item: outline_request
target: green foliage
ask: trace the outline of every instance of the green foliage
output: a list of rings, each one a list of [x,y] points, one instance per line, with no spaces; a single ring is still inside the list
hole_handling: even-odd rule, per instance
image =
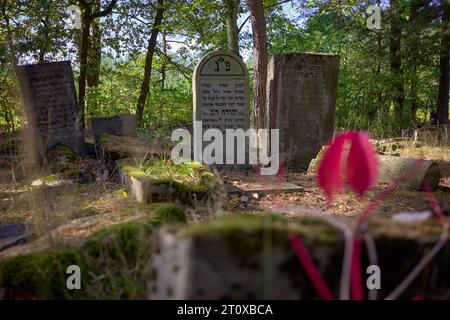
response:
[[[313,52],[336,53],[340,55],[340,67],[336,117],[336,128],[369,130],[376,136],[398,135],[401,129],[422,122],[429,121],[431,112],[436,108],[439,74],[439,60],[441,29],[439,1],[418,2],[399,0],[399,18],[401,29],[401,74],[393,74],[390,69],[390,48],[391,30],[388,4],[382,4],[382,29],[377,31],[366,29],[367,5],[379,3],[373,0],[368,1],[300,0],[280,4],[275,0],[265,0],[269,53],[282,52]],[[152,135],[165,135],[178,127],[192,127],[192,90],[191,77],[195,63],[206,52],[219,48],[226,48],[226,12],[223,0],[165,0],[165,13],[153,62],[150,90],[146,103],[140,131]],[[80,32],[65,27],[68,17],[67,6],[78,1],[4,1],[2,8],[4,23],[0,23],[0,132],[12,132],[22,126],[20,96],[14,73],[14,61],[21,63],[67,59],[72,59],[75,74],[79,68],[77,50]],[[102,55],[99,85],[87,89],[86,119],[101,116],[109,116],[126,111],[134,113],[143,77],[146,47],[155,13],[155,0],[118,1],[114,14],[100,20]],[[253,46],[248,21],[239,34],[239,44],[245,59]],[[394,110],[393,99],[398,93],[393,89],[403,83],[405,100],[402,110]],[[241,1],[238,25],[248,16],[248,8]],[[252,77],[252,57],[248,58],[248,67]],[[167,43],[161,41],[163,30]]]
[[[160,69],[164,59],[158,58],[154,63],[150,93],[147,99],[142,124],[144,132],[148,130],[157,131],[161,134],[166,134],[176,127],[189,126],[192,120],[192,102],[191,83],[182,75],[176,72],[173,67],[167,67],[165,75],[165,85],[162,89]],[[99,86],[88,88],[87,95],[87,118],[110,116],[120,113],[127,112],[134,113],[139,92],[140,84],[144,67],[144,55],[141,55],[132,60],[124,62],[115,62],[107,60],[102,66]]]

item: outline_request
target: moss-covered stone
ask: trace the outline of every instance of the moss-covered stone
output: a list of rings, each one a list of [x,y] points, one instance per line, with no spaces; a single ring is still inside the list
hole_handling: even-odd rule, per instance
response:
[[[170,202],[177,201],[187,205],[194,205],[197,203],[204,203],[217,201],[217,193],[220,189],[220,183],[217,177],[211,172],[207,171],[206,167],[201,164],[193,162],[180,165],[184,167],[178,169],[170,168],[166,171],[161,169],[161,175],[157,170],[153,170],[152,173],[144,172],[145,168],[138,168],[138,166],[132,159],[122,159],[117,162],[121,178],[121,183],[126,186],[139,202],[145,204],[155,202]],[[168,163],[167,166],[179,166]]]
[[[83,257],[80,251],[72,248],[66,248],[43,253],[37,253],[13,258],[0,263],[0,286],[6,288],[6,298],[13,299],[67,299],[75,297],[79,292],[76,290],[68,290],[66,284],[67,275],[66,272],[67,267],[71,265],[76,265],[85,270],[86,265]],[[84,281],[86,274],[82,273]]]
[[[146,173],[136,167],[131,165],[130,160],[131,159],[121,159],[123,160],[118,160],[117,163],[121,171],[129,176],[137,179],[148,176]]]
[[[184,210],[176,205],[167,203],[148,206],[141,209],[149,214],[147,219],[130,221],[111,226],[96,232],[80,245],[68,248],[59,248],[48,251],[13,257],[0,261],[0,288],[6,288],[6,299],[12,299],[24,298],[29,299],[144,299],[146,292],[146,279],[150,277],[148,262],[153,249],[152,234],[155,228],[163,224],[186,223],[186,216]],[[81,268],[82,282],[82,290],[67,290],[66,281],[68,276],[66,272],[68,265],[77,265]]]
[[[245,232],[252,232],[264,230],[281,231],[286,234],[291,233],[312,238],[322,243],[327,244],[333,243],[340,239],[341,235],[339,231],[331,225],[320,220],[308,217],[302,217],[286,219],[269,213],[261,212],[249,212],[231,216],[223,217],[200,224],[196,224],[184,229],[180,236],[195,236],[209,234],[215,234],[227,237],[233,238],[237,230]],[[287,238],[283,239],[276,239],[285,242]]]
[[[304,245],[325,281],[335,296],[339,294],[341,272],[344,247],[344,238],[341,231],[322,219],[312,217],[284,218],[267,214],[249,213],[226,217],[182,228],[175,226],[167,226],[158,232],[159,255],[151,261],[155,261],[156,276],[150,298],[161,299],[171,298],[182,299],[239,299],[251,297],[255,299],[271,298],[278,299],[318,299],[317,295],[292,246],[290,235],[299,235]],[[432,219],[419,225],[394,222],[388,217],[371,219],[369,226],[377,248],[378,264],[382,271],[382,288],[377,292],[382,300],[396,288],[399,284],[436,243],[442,231],[442,225]],[[401,299],[409,299],[417,294],[432,298],[447,297],[450,284],[450,277],[447,271],[450,266],[450,243],[448,239],[441,252],[435,257],[401,297]],[[370,264],[364,245],[361,260],[362,277]],[[183,283],[182,290],[178,290],[177,283]],[[167,288],[174,288],[171,294],[167,294]],[[177,272],[170,271],[177,266]]]
[[[76,169],[72,169],[58,173],[48,175],[32,182],[31,186],[57,186],[65,184],[82,184],[91,183],[95,182],[95,175],[87,170]]]
[[[57,144],[57,145],[47,151],[47,161],[51,163],[52,162],[63,162],[67,161],[70,162],[75,162],[77,157],[75,152],[69,147],[67,145],[61,144]]]

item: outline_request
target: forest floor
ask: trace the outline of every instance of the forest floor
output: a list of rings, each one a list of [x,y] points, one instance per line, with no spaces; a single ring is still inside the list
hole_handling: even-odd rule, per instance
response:
[[[317,185],[315,176],[299,173],[287,173],[283,179],[304,188],[303,192],[271,194],[261,197],[257,195],[242,198],[232,195],[229,200],[229,209],[236,210],[265,210],[278,212],[285,215],[303,215],[309,208],[329,212],[337,215],[354,216],[361,214],[367,207],[373,198],[389,186],[385,184],[379,184],[373,188],[362,198],[357,197],[352,191],[348,190],[334,198],[332,204],[328,204],[325,194]],[[446,206],[450,206],[450,146],[418,146],[414,142],[407,140],[386,142],[379,145],[387,155],[397,155],[402,157],[437,161],[440,167],[441,173],[440,184],[434,195],[437,200]],[[375,213],[387,215],[405,211],[422,211],[430,208],[430,200],[426,192],[413,191],[402,188],[398,188],[378,203]],[[257,181],[262,178],[253,173],[249,176],[244,173],[234,172],[226,174],[229,182],[235,186],[244,186],[250,181]]]
[[[68,241],[85,237],[104,226],[142,217],[148,209],[144,206],[137,204],[124,188],[115,183],[102,179],[99,170],[95,172],[97,179],[94,183],[83,185],[69,185],[41,188],[31,188],[23,184],[11,182],[11,173],[9,169],[0,169],[0,226],[15,223],[22,223],[34,225],[38,236],[53,230]],[[244,211],[270,211],[287,216],[303,215],[315,210],[343,216],[356,216],[363,212],[375,195],[383,191],[388,186],[379,184],[373,188],[360,200],[351,190],[336,196],[332,204],[328,205],[326,197],[316,184],[315,176],[290,172],[282,178],[302,187],[303,191],[291,193],[274,193],[266,194],[256,193],[246,196],[231,195],[224,197],[223,207],[226,212],[237,213]],[[442,176],[440,187],[433,194],[443,204],[450,204],[450,147],[418,147],[408,142],[389,153],[397,153],[402,156],[436,160],[440,163]],[[421,211],[430,208],[430,200],[427,193],[400,188],[378,203],[376,213],[386,215],[404,211]],[[254,171],[240,172],[233,171],[222,173],[224,183],[241,186],[260,179]],[[200,209],[188,209],[190,223],[195,223],[215,217],[215,213]],[[91,167],[100,167],[100,163],[95,160],[88,160]],[[390,146],[385,150],[393,150]]]

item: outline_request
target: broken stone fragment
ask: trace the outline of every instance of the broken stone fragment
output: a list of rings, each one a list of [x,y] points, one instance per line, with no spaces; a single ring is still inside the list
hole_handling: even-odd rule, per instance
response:
[[[392,183],[404,176],[409,176],[409,178],[401,182],[399,185],[408,189],[421,191],[423,190],[422,181],[426,181],[432,190],[436,190],[440,181],[440,169],[438,163],[430,160],[421,160],[410,158],[403,158],[394,156],[378,155],[379,167],[379,182]]]
[[[87,184],[95,182],[96,179],[94,174],[88,170],[81,170],[73,169],[75,170],[70,170],[59,173],[53,174],[34,180],[31,184],[32,187],[45,186],[51,186],[51,187],[64,185],[71,184]]]

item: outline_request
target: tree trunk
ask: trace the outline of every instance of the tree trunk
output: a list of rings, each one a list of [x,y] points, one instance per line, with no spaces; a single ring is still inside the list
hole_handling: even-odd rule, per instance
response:
[[[45,61],[45,53],[43,49],[40,49],[39,51],[38,58],[38,62],[39,64],[43,64]]]
[[[239,0],[225,0],[225,4],[227,11],[227,16],[226,20],[227,26],[227,38],[229,49],[232,52],[240,56],[239,49],[239,45],[237,19],[238,16]]]
[[[400,15],[399,11],[398,0],[390,0],[390,23],[391,27],[390,34],[390,68],[394,83],[393,90],[393,101],[395,109],[396,114],[399,118],[402,113],[404,102],[404,90],[403,77],[401,69],[401,26]]]
[[[166,73],[167,59],[167,49],[166,32],[164,29],[162,32],[162,45],[163,59],[161,69],[161,90],[164,90],[165,88]]]
[[[85,105],[86,89],[87,67],[88,45],[89,38],[89,34],[91,23],[94,19],[102,17],[107,15],[112,12],[112,10],[118,0],[111,0],[107,7],[102,11],[99,10],[94,13],[92,11],[92,3],[88,2],[85,0],[79,0],[80,7],[82,10],[81,22],[82,24],[82,32],[79,56],[80,60],[80,72],[78,82],[79,87],[78,98],[80,119],[80,127],[83,133],[84,132],[85,126]]]
[[[87,85],[90,87],[97,87],[99,83],[99,79],[101,62],[101,33],[100,18],[98,18],[93,20],[91,24],[92,30],[92,34],[89,38],[88,50],[87,73]],[[95,5],[98,8],[100,8],[100,0],[96,0]]]
[[[82,15],[82,32],[80,50],[80,71],[78,81],[78,99],[79,109],[80,125],[82,132],[84,132],[85,126],[85,106],[86,86],[87,66],[88,44],[89,33],[90,25],[90,8],[88,9],[86,8]]]
[[[439,90],[437,102],[437,106],[436,119],[438,124],[444,124],[448,123],[449,109],[448,105],[449,103],[449,68],[450,46],[450,32],[449,28],[450,14],[450,2],[447,0],[441,0],[442,4],[442,12],[443,10],[442,22],[443,26],[442,27],[441,48],[440,61],[440,71]]]
[[[11,61],[13,65],[15,70],[16,70],[17,65],[17,61],[16,54],[13,42],[13,38],[11,29],[10,24],[10,18],[8,13],[7,12],[7,6],[10,4],[5,0],[4,0],[1,7],[1,11],[5,22],[6,35],[6,39],[10,52],[11,57]]]
[[[253,125],[255,129],[260,129],[265,127],[264,122],[265,122],[266,106],[266,93],[267,71],[267,61],[268,57],[267,48],[267,43],[266,24],[264,14],[264,9],[262,0],[248,0],[248,5],[250,9],[253,38],[254,73],[253,98],[252,114],[253,120]]]
[[[1,7],[1,11],[5,22],[6,35],[5,36],[8,47],[10,51],[10,59],[15,73],[17,70],[18,60],[16,56],[16,53],[13,41],[12,31],[10,25],[10,18],[7,12],[7,8],[8,4],[6,0],[4,0]],[[8,103],[5,103],[5,118],[8,123],[11,123],[11,129],[13,133],[15,131],[14,116],[12,109]],[[10,114],[10,116],[6,115]]]
[[[420,9],[424,6],[426,1],[420,0],[412,0],[410,10],[410,14],[408,22],[407,35],[407,51],[411,53],[409,56],[409,65],[411,69],[410,76],[410,97],[411,103],[410,108],[413,122],[416,120],[416,114],[418,107],[418,79],[417,66],[419,63],[417,55],[415,54],[419,48],[420,44],[420,37],[417,36],[418,25],[419,21],[419,13]]]
[[[163,5],[165,0],[157,0],[157,8],[156,15],[151,34],[150,38],[148,43],[146,56],[144,70],[144,78],[141,87],[136,110],[136,119],[138,123],[141,121],[143,114],[146,100],[148,95],[150,83],[151,76],[153,55],[154,55],[159,28],[163,17],[164,9]]]

